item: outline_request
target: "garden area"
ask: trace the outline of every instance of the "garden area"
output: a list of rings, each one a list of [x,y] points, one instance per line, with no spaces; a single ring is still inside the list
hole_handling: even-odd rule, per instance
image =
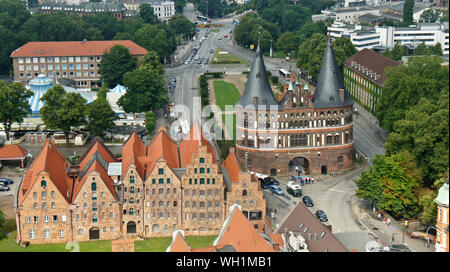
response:
[[[216,101],[217,106],[223,111],[225,111],[225,105],[230,105],[234,110],[234,106],[239,99],[240,95],[239,91],[237,89],[234,84],[226,82],[222,80],[215,80],[213,83]]]
[[[211,60],[210,64],[216,65],[233,64],[241,64],[249,66],[249,62],[236,56],[219,48],[218,48],[212,57]]]

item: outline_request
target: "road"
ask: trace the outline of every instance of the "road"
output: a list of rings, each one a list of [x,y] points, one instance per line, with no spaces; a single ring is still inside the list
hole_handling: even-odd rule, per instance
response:
[[[318,209],[324,210],[327,214],[334,232],[361,231],[359,223],[352,213],[352,201],[355,195],[356,187],[354,180],[367,168],[363,167],[353,172],[343,175],[330,177],[324,182],[307,185],[303,188],[304,195],[309,195],[315,201],[315,206],[310,208],[313,213]],[[193,61],[189,64],[184,64],[167,70],[167,79],[177,77],[177,86],[171,94],[171,102],[180,105],[184,105],[191,111],[194,107],[197,111],[200,107],[194,106],[193,98],[199,96],[198,83],[198,77],[202,72],[211,71],[242,72],[250,69],[250,67],[241,66],[217,67],[201,64]],[[212,22],[225,24],[218,32],[211,32],[200,48],[197,54],[200,58],[211,58],[212,54],[208,53],[210,48],[221,48],[240,58],[247,60],[251,63],[255,52],[234,44],[232,40],[223,38],[224,33],[229,34],[234,28],[231,18]],[[355,148],[368,158],[369,166],[375,154],[385,154],[384,143],[377,135],[374,127],[366,124],[372,120],[370,116],[357,115],[354,119],[354,134]],[[279,198],[265,192],[268,207],[273,207],[279,210],[276,216],[279,223],[287,213],[300,199],[287,196]],[[278,74],[278,69],[282,68],[297,73],[295,63],[288,63],[268,57],[264,57],[266,69],[274,75]],[[206,30],[201,28],[196,42],[192,42],[189,46],[193,47],[198,45],[198,40],[205,36]],[[185,15],[189,18],[195,18],[193,7],[188,6],[185,10]],[[192,122],[192,112],[190,112],[189,121]],[[187,47],[184,52],[190,51]],[[288,181],[279,180],[283,183]]]

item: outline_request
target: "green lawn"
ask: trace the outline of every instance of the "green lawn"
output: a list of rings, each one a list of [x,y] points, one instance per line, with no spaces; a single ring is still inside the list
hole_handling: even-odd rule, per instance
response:
[[[223,128],[224,130],[233,131],[233,140],[236,141],[236,114],[233,114],[233,127],[229,129],[226,127]],[[226,114],[223,114],[222,117],[223,124],[225,124],[225,119]],[[227,114],[228,116],[230,115],[228,114]]]
[[[0,241],[0,252],[71,252],[74,248],[66,249],[66,243],[35,245],[30,245],[25,248],[19,246],[15,241],[16,231],[14,231],[6,238]],[[156,238],[152,238],[145,240],[135,240],[135,252],[165,252],[165,251],[172,241],[172,237],[160,237]],[[103,240],[99,241],[79,242],[80,252],[111,252],[112,249],[110,240]],[[185,237],[188,244],[193,248],[197,248],[211,246],[216,236],[189,236]]]
[[[217,65],[227,65],[242,64],[249,65],[248,61],[247,61],[236,56],[230,53],[226,54],[219,54],[220,51],[226,51],[223,49],[218,48],[211,59],[210,64]]]
[[[240,95],[239,91],[237,89],[234,84],[226,82],[222,80],[217,80],[213,82],[213,83],[217,106],[219,106],[222,111],[225,110],[225,105],[230,105],[234,106],[239,99]]]

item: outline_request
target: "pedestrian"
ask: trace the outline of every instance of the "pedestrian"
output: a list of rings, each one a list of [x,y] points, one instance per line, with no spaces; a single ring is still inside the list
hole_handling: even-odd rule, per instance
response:
[[[378,220],[382,221],[381,220],[381,213],[378,213]]]
[[[390,226],[391,222],[390,218],[388,218],[387,221],[387,225]]]
[[[314,178],[311,178],[311,182],[314,183]]]
[[[386,218],[383,217],[383,221],[382,219],[383,224],[386,224]]]

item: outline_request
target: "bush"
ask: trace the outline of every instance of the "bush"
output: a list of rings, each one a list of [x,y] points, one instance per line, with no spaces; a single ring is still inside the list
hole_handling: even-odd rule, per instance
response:
[[[236,144],[234,140],[217,140],[217,143],[219,147],[221,158],[222,156],[222,161],[226,159],[228,157],[229,153],[230,146],[231,147],[235,147],[235,143]]]

